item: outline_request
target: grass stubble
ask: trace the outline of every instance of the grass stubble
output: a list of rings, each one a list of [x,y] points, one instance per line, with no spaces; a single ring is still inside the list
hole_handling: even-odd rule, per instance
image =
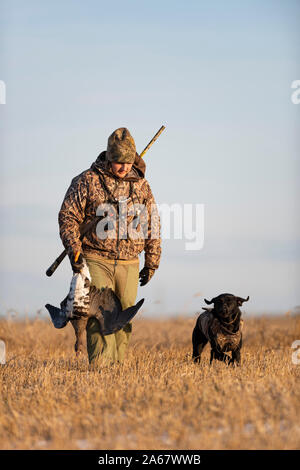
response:
[[[154,320],[138,318],[133,323],[133,333],[125,364],[102,368],[98,371],[90,370],[86,355],[77,359],[74,352],[74,333],[71,325],[56,331],[49,320],[1,318],[0,323],[0,339],[5,340],[7,351],[7,364],[0,366],[0,449],[114,449],[118,450],[131,449],[296,449],[300,447],[299,405],[300,401],[299,378],[300,366],[292,363],[292,342],[300,338],[300,317],[276,317],[262,316],[245,320],[241,367],[232,368],[216,362],[209,367],[209,346],[204,350],[201,365],[194,365],[191,359],[191,337],[196,318],[177,318]]]

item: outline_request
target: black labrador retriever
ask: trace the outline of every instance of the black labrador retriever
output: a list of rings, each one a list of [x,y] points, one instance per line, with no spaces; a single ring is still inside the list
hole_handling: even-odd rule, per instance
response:
[[[213,308],[202,308],[206,311],[200,314],[198,318],[192,335],[193,349],[193,358],[194,362],[200,363],[201,354],[205,345],[209,342],[211,346],[210,365],[214,359],[233,365],[236,361],[240,366],[242,341],[242,330],[243,320],[241,320],[241,312],[239,308],[244,302],[249,300],[249,296],[245,299],[226,293],[218,296],[209,301],[205,299],[206,304],[214,304]],[[231,357],[225,353],[231,351]]]

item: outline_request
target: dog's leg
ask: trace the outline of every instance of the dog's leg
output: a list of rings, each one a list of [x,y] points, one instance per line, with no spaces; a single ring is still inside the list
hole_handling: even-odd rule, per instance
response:
[[[226,363],[227,365],[230,364],[231,358],[228,354],[222,353],[221,352],[219,360]]]
[[[210,364],[212,364],[212,361],[215,359],[228,364],[232,361],[231,360],[230,356],[224,353],[218,351],[214,348],[212,348],[211,353],[210,360]]]
[[[200,363],[201,357],[202,352],[204,348],[208,341],[204,334],[201,332],[197,323],[193,331],[192,339],[193,345],[193,353],[192,357],[194,362],[196,363]]]
[[[211,365],[215,357],[215,352],[212,348],[211,350],[210,359],[210,365]]]
[[[241,353],[242,341],[242,337],[240,341],[240,342],[237,348],[233,352],[232,350],[232,355],[231,364],[234,365],[235,361],[239,367],[241,363]]]
[[[217,348],[216,344],[214,340],[214,337],[212,333],[210,328],[209,327],[210,341],[211,348],[210,361],[210,365],[211,365],[213,361],[216,357],[217,353]]]
[[[240,350],[236,349],[238,350],[233,351],[232,353],[232,357],[230,363],[232,365],[234,365],[236,361],[236,363],[239,367],[240,365],[241,358],[240,354]]]

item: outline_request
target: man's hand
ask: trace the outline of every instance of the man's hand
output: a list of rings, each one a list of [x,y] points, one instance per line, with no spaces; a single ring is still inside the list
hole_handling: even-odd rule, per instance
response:
[[[81,253],[77,252],[76,254],[72,253],[71,257],[70,255],[70,260],[73,272],[76,273],[80,273],[80,272],[84,265],[83,262],[83,257]]]
[[[155,270],[150,268],[145,267],[140,271],[139,276],[140,282],[140,286],[143,286],[147,284],[153,276],[155,272]]]

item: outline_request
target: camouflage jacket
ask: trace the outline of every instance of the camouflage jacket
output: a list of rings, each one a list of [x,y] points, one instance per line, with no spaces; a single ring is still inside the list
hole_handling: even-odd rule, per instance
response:
[[[114,176],[105,157],[106,152],[102,152],[90,168],[74,178],[65,195],[58,217],[61,239],[68,254],[80,251],[85,255],[113,260],[134,260],[145,249],[145,266],[154,269],[158,268],[161,254],[160,221],[155,201],[148,182],[144,177],[145,171],[145,162],[137,155],[131,170],[125,178],[121,179]],[[82,237],[80,235],[81,224],[87,224],[102,214],[102,218],[92,230]],[[109,224],[104,224],[106,215],[111,216]],[[118,202],[120,198],[127,199],[121,206]]]

